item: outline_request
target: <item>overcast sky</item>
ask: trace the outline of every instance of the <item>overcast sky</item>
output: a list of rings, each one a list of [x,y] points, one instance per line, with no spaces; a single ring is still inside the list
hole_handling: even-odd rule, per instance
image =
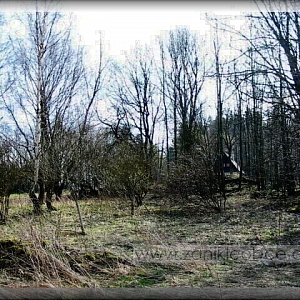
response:
[[[63,10],[73,11],[76,16],[78,29],[81,39],[82,44],[93,47],[99,45],[99,31],[101,31],[109,53],[117,58],[123,55],[124,51],[128,51],[137,44],[152,44],[155,40],[156,36],[161,35],[165,31],[173,29],[177,26],[185,26],[192,30],[196,30],[203,37],[209,33],[209,26],[205,20],[205,13],[207,12],[222,16],[232,16],[233,19],[237,16],[241,15],[245,12],[255,9],[255,5],[250,1],[200,1],[196,2],[182,1],[151,2],[137,1],[133,2],[125,1],[120,2],[116,1],[105,2],[103,1],[79,2],[61,2]],[[239,20],[233,20],[235,26],[239,26]]]
[[[245,13],[256,9],[256,5],[251,1],[59,1],[52,8],[62,11],[74,13],[76,31],[80,34],[81,43],[92,50],[99,47],[99,31],[101,31],[108,52],[117,59],[122,57],[123,53],[134,47],[137,43],[141,45],[146,44],[151,44],[158,35],[177,26],[185,26],[192,30],[196,30],[200,35],[204,36],[208,34],[209,27],[205,20],[205,12],[214,13],[220,16],[232,16],[233,19]],[[0,11],[15,11],[34,10],[34,1],[0,1]],[[241,21],[235,20],[231,20],[234,25],[239,26]]]
[[[243,15],[256,9],[256,5],[250,1],[195,1],[191,2],[187,1],[149,2],[130,2],[126,1],[122,2],[113,1],[109,2],[98,1],[93,2],[82,3],[62,2],[63,10],[69,11],[73,11],[76,16],[77,30],[80,35],[82,44],[88,47],[90,55],[97,57],[97,51],[99,48],[99,31],[101,31],[106,48],[106,52],[118,61],[125,59],[124,52],[134,48],[136,44],[142,45],[146,44],[154,46],[156,37],[178,26],[185,26],[196,32],[206,41],[206,47],[211,40],[211,35],[210,26],[205,19],[205,13],[212,13],[221,17],[228,17],[232,20],[230,22],[238,31],[244,20]],[[204,88],[205,89],[206,109],[207,113],[211,115],[215,114],[215,95],[215,89],[207,88],[207,83]],[[229,55],[230,49],[223,49],[225,56]]]
[[[59,1],[55,1],[52,5],[52,10],[66,12],[73,12],[73,17],[74,31],[79,35],[81,44],[85,46],[91,58],[97,57],[99,49],[100,31],[101,31],[106,52],[116,60],[120,60],[124,59],[124,53],[134,48],[136,44],[142,45],[147,44],[153,46],[156,37],[178,26],[184,26],[196,32],[204,39],[206,46],[212,40],[210,30],[210,26],[205,19],[205,13],[214,14],[220,17],[229,17],[231,25],[238,30],[244,21],[243,15],[248,12],[256,10],[256,4],[252,1]],[[0,1],[0,11],[12,12],[35,11],[35,1]],[[208,100],[206,104],[210,114],[215,114],[215,90],[209,83],[210,87],[205,92],[205,98]],[[20,24],[15,21],[11,25],[18,33],[16,34],[21,34]],[[230,49],[222,49],[229,54]],[[41,6],[41,0],[38,5]]]
[[[230,25],[234,26],[236,30],[239,30],[245,20],[243,15],[252,11],[257,11],[257,7],[254,1],[162,1],[81,1],[53,1],[52,10],[73,13],[73,18],[74,30],[80,39],[80,44],[85,46],[92,60],[97,56],[99,49],[100,31],[102,34],[102,41],[104,42],[106,52],[116,60],[120,60],[124,59],[124,53],[134,48],[136,44],[142,45],[147,44],[153,46],[157,36],[161,35],[178,26],[184,26],[195,32],[204,39],[206,48],[211,42],[212,38],[211,28],[205,18],[205,14],[213,14],[222,18],[226,17],[230,19]],[[0,1],[0,11],[7,12],[14,12],[35,11],[35,1]],[[208,115],[215,115],[216,98],[215,93],[214,82],[206,82],[201,98],[206,101],[205,110]],[[19,36],[23,33],[19,22],[15,21],[10,27],[16,31]],[[222,57],[230,56],[231,49],[223,49]],[[101,102],[103,106],[103,111],[107,110],[105,102]],[[227,37],[221,36],[223,40]]]

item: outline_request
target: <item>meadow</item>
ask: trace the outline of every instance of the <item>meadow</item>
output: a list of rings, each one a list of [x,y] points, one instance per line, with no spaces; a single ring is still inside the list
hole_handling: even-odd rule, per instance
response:
[[[193,286],[202,287],[281,287],[285,286],[300,287],[300,250],[300,217],[298,209],[299,198],[295,198],[287,208],[281,205],[272,195],[252,194],[248,191],[229,193],[226,212],[218,213],[201,206],[201,202],[195,200],[187,204],[180,201],[148,195],[143,206],[136,210],[135,215],[131,216],[129,202],[120,198],[88,199],[79,202],[86,234],[82,236],[75,203],[65,196],[60,202],[53,202],[58,211],[45,212],[39,217],[33,215],[30,200],[24,195],[12,195],[8,222],[0,227],[1,234],[0,247],[2,254],[0,260],[0,285],[7,287],[65,287],[69,286],[82,287],[151,287]],[[246,255],[240,257],[221,255],[215,258],[199,251],[205,247],[236,250],[240,247],[247,249],[276,249],[281,248],[296,252],[295,260],[269,257],[250,258]]]

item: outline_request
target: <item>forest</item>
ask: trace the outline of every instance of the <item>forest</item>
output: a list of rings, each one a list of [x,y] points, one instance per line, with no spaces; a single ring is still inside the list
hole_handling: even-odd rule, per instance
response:
[[[205,17],[210,29],[209,40],[183,25],[157,36],[153,45],[136,45],[123,61],[118,61],[106,51],[101,37],[97,59],[91,63],[84,47],[79,45],[76,33],[67,14],[37,7],[36,11],[11,15],[0,13],[0,247],[0,286],[47,286],[51,287],[74,286],[156,287],[175,286],[290,286],[299,287],[299,258],[292,262],[257,261],[253,264],[228,258],[215,263],[198,260],[167,259],[166,254],[173,247],[184,249],[201,245],[285,246],[290,247],[300,245],[300,13],[293,9],[297,1],[263,1],[258,11],[240,16],[242,24],[239,28],[232,25],[232,18],[218,17],[207,13]],[[165,250],[157,257],[139,259],[137,249],[156,248]],[[9,30],[12,20],[21,26],[15,33]]]

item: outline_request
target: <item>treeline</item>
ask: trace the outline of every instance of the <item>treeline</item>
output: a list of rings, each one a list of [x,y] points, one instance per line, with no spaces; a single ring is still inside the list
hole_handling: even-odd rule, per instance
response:
[[[27,192],[31,198],[35,214],[41,212],[44,201],[50,211],[54,209],[52,201],[61,197],[63,189],[68,189],[75,201],[83,197],[104,195],[125,197],[129,199],[133,213],[136,206],[142,205],[144,196],[157,185],[163,186],[165,193],[178,195],[187,201],[193,196],[219,211],[226,208],[226,186],[223,157],[224,151],[239,164],[239,188],[245,175],[254,182],[258,190],[275,190],[283,196],[290,196],[294,194],[299,183],[300,169],[300,72],[299,68],[300,44],[299,12],[273,12],[272,7],[255,15],[245,16],[245,29],[237,32],[223,20],[209,18],[212,33],[210,41],[200,39],[196,33],[184,28],[173,30],[157,39],[156,51],[147,47],[135,48],[124,63],[114,61],[105,54],[100,43],[98,65],[90,66],[85,63],[85,51],[73,42],[71,27],[66,28],[65,19],[61,14],[53,12],[37,12],[19,16],[25,29],[25,35],[4,37],[1,46],[1,140],[0,148],[1,170],[1,218],[6,219],[9,194],[17,192]],[[238,39],[240,48],[235,50],[236,55],[228,57],[224,53],[224,35],[229,33],[234,37],[229,47],[235,48],[234,38]],[[206,117],[207,102],[216,106],[215,117]],[[207,90],[215,90],[215,97],[207,99]],[[106,112],[100,107],[104,101],[109,102],[109,107]],[[5,29],[5,13],[1,25]]]

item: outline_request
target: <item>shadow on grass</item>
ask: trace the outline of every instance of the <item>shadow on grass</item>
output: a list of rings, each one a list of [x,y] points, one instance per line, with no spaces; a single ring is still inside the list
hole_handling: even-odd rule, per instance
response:
[[[204,205],[202,201],[196,200],[191,200],[190,202],[186,202],[181,200],[175,201],[170,200],[166,201],[161,199],[156,201],[149,201],[145,202],[147,209],[145,210],[145,214],[150,214],[154,216],[165,217],[172,219],[176,219],[181,217],[184,218],[189,218],[198,220],[199,218],[204,217],[209,215],[212,216],[217,215],[221,215],[217,211],[209,207]]]
[[[142,263],[140,268],[134,270],[126,276],[120,276],[120,285],[128,287],[148,287],[157,285],[162,286],[168,284],[168,281],[166,275],[170,276],[171,275],[177,275],[184,272],[183,268],[177,266],[161,264],[159,263],[153,263],[150,262],[146,263]]]
[[[262,242],[267,244],[272,243],[270,244],[287,245],[300,245],[300,230],[291,230],[280,233],[278,232],[276,235],[265,238]]]

